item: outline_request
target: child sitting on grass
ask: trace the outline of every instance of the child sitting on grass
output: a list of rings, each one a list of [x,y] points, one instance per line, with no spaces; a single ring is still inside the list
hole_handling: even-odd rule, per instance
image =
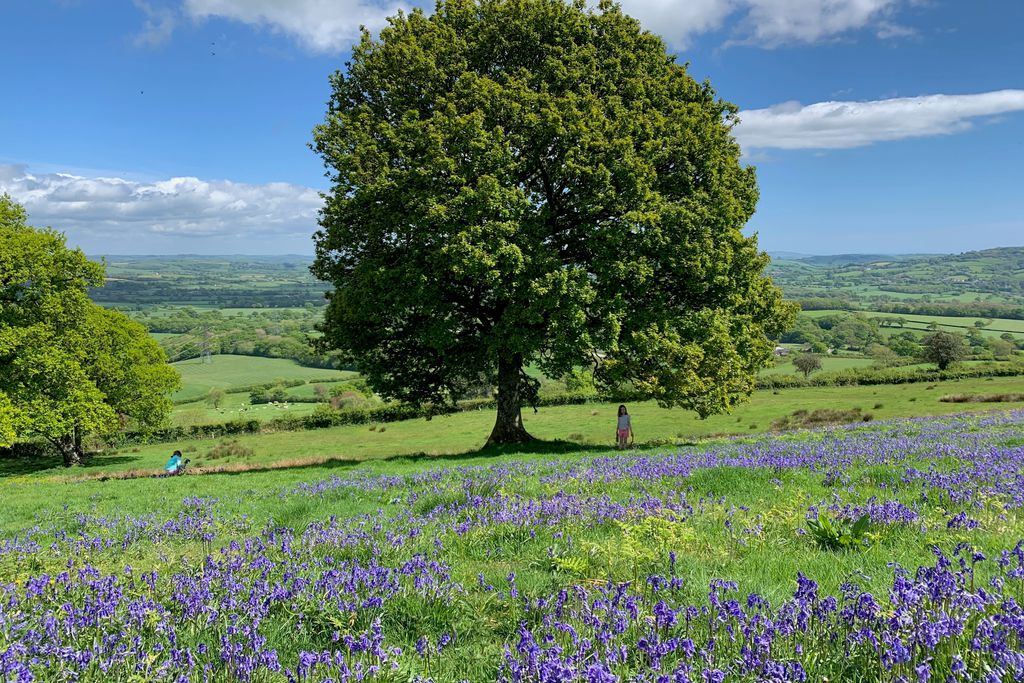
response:
[[[172,475],[177,474],[183,467],[181,451],[175,449],[170,459],[164,468],[166,475]]]

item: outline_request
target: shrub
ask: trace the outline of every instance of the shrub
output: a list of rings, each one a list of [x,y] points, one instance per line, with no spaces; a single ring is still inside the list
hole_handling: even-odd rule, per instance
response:
[[[282,384],[279,384],[270,389],[258,389],[250,392],[250,403],[254,405],[275,402],[287,402],[292,399],[286,391],[286,387]]]
[[[1024,402],[1024,393],[997,393],[995,394],[955,394],[942,396],[939,400],[942,402],[959,403],[1002,402]]]
[[[847,424],[860,421],[867,422],[872,420],[873,416],[869,413],[864,413],[859,407],[847,410],[833,409],[817,409],[812,411],[800,410],[794,411],[791,415],[772,422],[771,428],[778,431],[793,429],[812,428],[832,424]]]
[[[222,441],[213,447],[207,452],[206,457],[212,460],[229,457],[249,457],[255,454],[253,450],[241,444],[236,438],[232,440],[226,440]]]

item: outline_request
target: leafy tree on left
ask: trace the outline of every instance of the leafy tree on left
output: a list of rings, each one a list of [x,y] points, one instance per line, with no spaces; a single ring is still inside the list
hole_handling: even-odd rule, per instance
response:
[[[64,235],[54,230],[28,227],[25,210],[4,194],[0,198],[0,447],[18,440],[43,439],[60,450],[66,467],[80,463],[83,455],[82,439],[87,433],[108,434],[128,425],[145,428],[160,425],[171,411],[170,394],[181,382],[158,343],[148,336],[144,328],[119,312],[101,308],[87,297],[88,288],[103,285],[104,266],[88,260],[80,249],[68,249]]]

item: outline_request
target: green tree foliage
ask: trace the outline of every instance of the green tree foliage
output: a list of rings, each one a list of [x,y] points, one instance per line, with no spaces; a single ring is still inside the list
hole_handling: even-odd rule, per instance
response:
[[[922,358],[928,362],[935,363],[939,370],[944,370],[953,363],[967,356],[968,350],[961,335],[942,331],[937,331],[924,338],[922,345]]]
[[[967,330],[966,337],[967,342],[971,349],[971,353],[983,353],[988,347],[987,338],[981,333],[979,328],[973,327]]]
[[[921,355],[921,345],[918,341],[917,337],[911,332],[904,332],[891,336],[887,345],[898,355],[902,357],[916,357]]]
[[[874,343],[869,346],[866,350],[867,355],[873,359],[877,367],[889,367],[899,365],[901,361],[900,356],[891,348],[882,344]]]
[[[822,365],[819,356],[809,353],[805,353],[796,356],[793,360],[794,365],[806,378],[813,372],[821,369]]]
[[[212,387],[207,394],[206,399],[207,404],[218,410],[222,406],[226,396],[224,389],[217,387]]]
[[[519,407],[537,391],[522,367],[533,361],[549,376],[559,378],[579,367],[591,367],[601,387],[629,385],[666,405],[686,406],[704,416],[727,410],[752,391],[757,371],[771,362],[774,338],[792,323],[793,311],[763,272],[769,259],[740,231],[753,212],[758,196],[754,169],[740,164],[740,150],[731,133],[737,110],[668,55],[663,42],[607,1],[594,10],[557,0],[441,0],[432,16],[417,10],[393,17],[377,41],[365,32],[344,72],[334,73],[327,119],[314,131],[314,145],[334,179],[316,237],[315,275],[333,284],[321,344],[348,352],[380,395],[412,403],[451,403],[484,374],[495,376],[500,408],[490,442],[526,441]]]
[[[849,314],[842,317],[832,329],[830,337],[834,346],[838,348],[848,348],[858,350],[863,350],[880,338],[878,331],[878,322],[858,314]]]
[[[816,342],[823,342],[823,328],[819,326],[813,318],[799,316],[793,327],[787,331],[781,336],[780,341],[785,343],[802,344],[810,344]]]
[[[136,427],[155,427],[164,420],[171,407],[167,394],[178,386],[178,375],[166,362],[165,354],[144,328],[118,312],[104,309],[89,301],[86,289],[103,285],[103,266],[88,260],[80,250],[67,248],[63,235],[53,230],[28,227],[24,210],[5,195],[0,198],[0,444],[20,439],[42,438],[60,448],[67,466],[81,461],[83,436],[88,433],[110,433],[129,421]]]
[[[997,339],[989,339],[988,344],[993,356],[995,359],[1004,360],[1011,358],[1015,350],[1015,345],[1009,341],[1001,338]]]

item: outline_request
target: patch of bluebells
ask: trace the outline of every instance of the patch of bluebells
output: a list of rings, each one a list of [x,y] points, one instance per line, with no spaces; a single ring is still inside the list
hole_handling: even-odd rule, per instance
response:
[[[821,596],[816,582],[800,574],[792,597],[775,607],[758,594],[740,595],[734,582],[712,581],[705,604],[698,606],[677,601],[671,580],[651,577],[649,583],[659,587],[655,592],[639,591],[625,583],[565,590],[528,613],[514,642],[507,644],[499,681],[518,683],[552,681],[645,681],[673,683],[719,680],[807,681],[846,674],[860,680],[934,680],[961,681],[986,680],[997,681],[1020,680],[1024,673],[1021,639],[1024,635],[1024,610],[1007,588],[1011,572],[1018,572],[1024,555],[1019,544],[1002,558],[1010,568],[983,588],[973,586],[973,569],[978,560],[974,551],[960,546],[951,558],[936,549],[936,564],[911,572],[897,566],[889,595],[876,597],[851,583],[843,586],[841,597]],[[931,671],[948,671],[947,678],[932,678]]]
[[[810,471],[824,476],[837,493],[811,510],[851,521],[867,513],[875,525],[918,525],[925,505],[946,510],[948,530],[964,533],[982,525],[978,511],[994,504],[1006,515],[1024,504],[1024,447],[1000,445],[991,435],[1016,443],[1024,412],[988,416],[898,421],[870,428],[827,429],[814,439],[776,438],[667,452],[539,463],[511,461],[485,467],[437,468],[405,477],[357,472],[281,490],[280,498],[319,497],[346,490],[402,503],[373,513],[315,521],[300,531],[270,523],[254,531],[247,520],[221,515],[214,499],[187,498],[173,518],[65,514],[71,528],[40,524],[0,542],[0,681],[79,680],[224,681],[461,681],[459,645],[473,642],[448,628],[410,635],[397,617],[411,607],[443,619],[482,599],[493,613],[515,618],[488,680],[513,682],[680,683],[687,681],[800,681],[856,674],[861,680],[953,681],[1024,679],[1024,612],[1024,541],[989,556],[962,544],[949,554],[936,550],[934,564],[913,569],[896,568],[889,593],[875,596],[848,582],[836,596],[822,596],[815,581],[798,573],[793,596],[775,605],[727,580],[712,581],[705,600],[693,604],[670,552],[668,574],[645,576],[634,582],[581,583],[539,596],[520,589],[513,571],[497,589],[482,575],[464,587],[446,563],[445,539],[500,529],[520,529],[528,539],[547,528],[552,539],[572,543],[565,530],[656,516],[678,522],[718,509],[730,529],[737,510],[723,498],[694,497],[686,479],[699,470],[720,466]],[[837,490],[856,483],[845,473],[855,466],[884,466],[903,473],[885,492],[916,491],[917,509],[894,498],[844,502]],[[201,544],[204,556],[146,569],[108,569],[130,548]],[[601,490],[621,481],[640,493],[619,501]],[[516,483],[534,481],[543,495],[516,494]],[[736,533],[761,534],[759,524]]]

